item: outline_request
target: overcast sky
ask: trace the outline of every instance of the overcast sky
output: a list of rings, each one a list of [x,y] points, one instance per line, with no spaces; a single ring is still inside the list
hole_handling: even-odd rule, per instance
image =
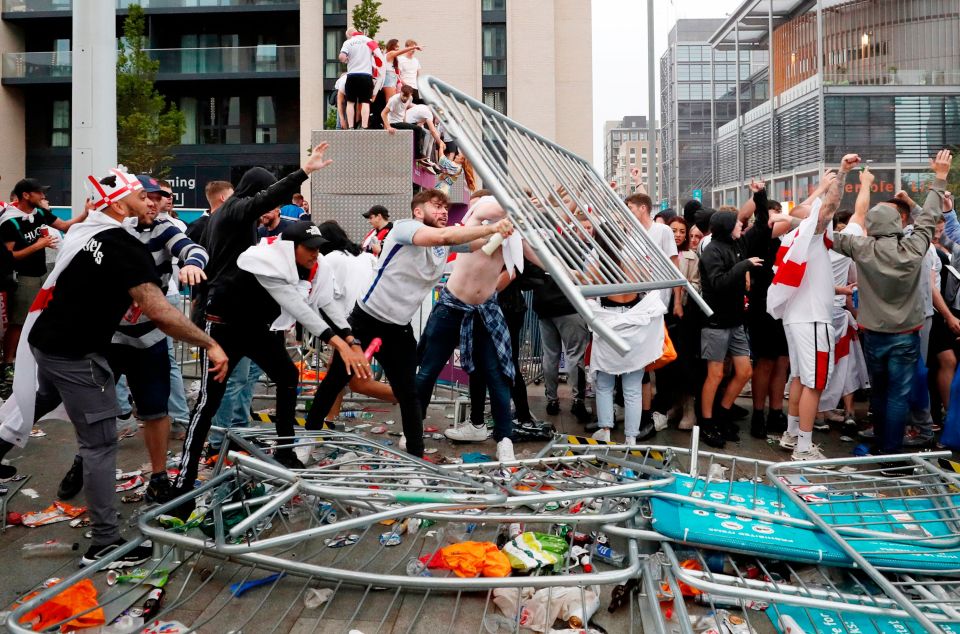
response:
[[[647,2],[654,0],[592,0],[593,60],[594,162],[602,174],[603,150],[603,123],[608,120],[619,119],[626,115],[646,115],[648,110],[647,69]],[[667,36],[677,19],[724,17],[736,8],[743,0],[655,0],[655,75],[659,75],[659,59],[667,47]]]

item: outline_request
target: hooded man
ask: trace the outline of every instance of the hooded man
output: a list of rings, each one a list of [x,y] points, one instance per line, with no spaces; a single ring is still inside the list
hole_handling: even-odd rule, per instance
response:
[[[731,419],[729,409],[752,374],[749,346],[744,327],[744,296],[746,292],[746,273],[753,267],[762,266],[762,258],[745,256],[771,241],[767,205],[759,205],[756,210],[755,224],[741,236],[742,224],[734,212],[714,212],[710,217],[710,228],[713,238],[703,251],[699,264],[704,299],[714,311],[701,332],[701,357],[707,362],[707,375],[701,393],[701,432],[705,442],[714,447],[723,447],[725,440],[738,440],[737,426]],[[716,392],[723,378],[724,362],[727,356],[732,358],[735,374],[729,382],[718,407],[714,407]]]
[[[942,213],[942,202],[953,157],[950,151],[942,149],[930,163],[935,177],[930,187],[922,212],[916,217],[912,234],[904,235],[900,212],[894,203],[879,203],[868,212],[866,223],[867,236],[835,235],[832,247],[835,251],[852,258],[857,267],[859,296],[858,316],[871,386],[871,408],[876,418],[874,452],[884,454],[900,453],[914,371],[920,352],[920,331],[924,322],[924,304],[920,290],[924,258]]]

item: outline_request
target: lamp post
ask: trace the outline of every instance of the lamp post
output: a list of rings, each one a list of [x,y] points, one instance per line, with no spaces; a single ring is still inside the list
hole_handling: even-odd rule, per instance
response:
[[[654,73],[654,0],[647,0],[648,43],[647,52],[648,92],[648,135],[649,157],[648,171],[649,195],[656,205],[660,197],[657,188],[657,173],[658,165],[657,160],[656,115],[656,79]]]

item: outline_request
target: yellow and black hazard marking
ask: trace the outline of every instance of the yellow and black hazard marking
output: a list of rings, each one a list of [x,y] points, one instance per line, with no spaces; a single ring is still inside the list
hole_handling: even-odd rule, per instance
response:
[[[613,446],[622,444],[611,441],[602,441],[589,437],[570,435],[566,435],[565,437],[568,444],[575,445]],[[649,456],[662,463],[664,459],[662,452],[654,450],[649,452]],[[637,457],[643,457],[647,452],[639,450],[630,450],[629,455]],[[573,455],[573,452],[568,452],[567,455]]]
[[[263,423],[276,424],[277,420],[276,416],[272,414],[258,412],[251,415],[253,421]],[[307,419],[298,417],[294,420],[300,427],[305,427]],[[331,424],[325,421],[322,427],[323,430],[333,430],[334,428]]]
[[[938,458],[938,464],[942,469],[956,473],[960,474],[960,462],[953,461],[949,459],[945,458]]]

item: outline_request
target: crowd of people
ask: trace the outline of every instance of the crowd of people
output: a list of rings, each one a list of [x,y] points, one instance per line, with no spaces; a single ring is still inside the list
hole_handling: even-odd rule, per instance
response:
[[[309,430],[337,416],[346,389],[398,405],[403,431],[399,447],[417,458],[424,455],[424,420],[438,378],[456,348],[470,384],[471,415],[443,432],[454,443],[495,441],[497,460],[514,461],[513,439],[542,430],[542,420],[532,411],[520,352],[528,298],[539,321],[546,418],[561,414],[559,381],[562,358],[570,384],[569,411],[597,441],[619,441],[617,406],[622,407],[624,445],[645,442],[667,427],[694,430],[713,448],[740,440],[739,420],[750,417],[749,434],[759,439],[774,435],[795,462],[825,458],[812,436],[834,424],[864,439],[878,455],[931,445],[950,399],[960,324],[960,278],[950,264],[960,244],[960,228],[945,181],[954,157],[946,149],[931,160],[932,178],[921,207],[904,192],[870,207],[873,176],[856,154],[848,155],[797,205],[771,200],[763,182],[752,182],[750,199],[740,208],[709,209],[692,200],[681,212],[659,211],[640,185],[626,198],[619,233],[558,188],[557,195],[568,212],[557,232],[586,237],[583,269],[569,272],[572,279],[601,279],[602,266],[619,267],[627,277],[644,265],[613,245],[624,236],[660,253],[689,284],[660,290],[622,293],[589,300],[591,321],[578,311],[558,280],[517,232],[497,198],[466,178],[469,200],[461,221],[450,224],[450,180],[470,170],[454,139],[438,131],[430,108],[416,104],[417,43],[390,41],[385,52],[356,31],[344,45],[346,102],[356,106],[345,127],[370,126],[371,84],[391,93],[382,114],[387,130],[405,125],[390,118],[422,106],[439,152],[437,186],[414,194],[408,213],[375,205],[361,214],[371,229],[356,242],[334,220],[315,224],[302,192],[311,174],[330,165],[326,143],[314,147],[299,169],[279,180],[264,168],[252,168],[235,184],[213,180],[204,188],[210,210],[187,227],[176,217],[170,185],[149,175],[131,175],[121,166],[89,179],[85,211],[66,221],[51,213],[43,184],[29,177],[17,183],[0,215],[0,289],[6,398],[0,410],[0,461],[14,447],[26,447],[34,423],[61,405],[75,428],[78,451],[57,492],[65,500],[85,491],[94,542],[80,560],[87,565],[123,545],[113,501],[118,432],[135,408],[151,469],[144,497],[151,503],[165,503],[193,489],[202,460],[220,452],[222,429],[249,426],[254,384],[265,374],[275,389],[276,461],[292,470],[306,467],[292,446],[300,374],[286,347],[292,331],[320,342],[331,353],[305,422]],[[174,341],[197,347],[201,375],[194,405],[189,408]],[[611,327],[632,347],[626,356],[590,328],[590,322]],[[855,208],[840,209],[841,194],[853,172],[859,181]],[[410,323],[445,277],[421,334]],[[168,473],[167,446],[172,433],[183,438],[178,466]],[[858,419],[853,398],[870,386],[869,416]],[[148,546],[129,552],[120,563],[134,566],[150,555]],[[382,81],[355,78],[368,64],[387,71]],[[753,412],[736,403],[749,382]],[[0,482],[15,476],[16,468],[0,462]],[[703,312],[689,291],[699,292],[712,312]],[[187,501],[173,512],[185,518],[193,509]],[[47,249],[56,249],[55,265],[48,272]],[[374,379],[372,361],[381,369],[386,381]],[[493,429],[485,418],[488,396]]]

